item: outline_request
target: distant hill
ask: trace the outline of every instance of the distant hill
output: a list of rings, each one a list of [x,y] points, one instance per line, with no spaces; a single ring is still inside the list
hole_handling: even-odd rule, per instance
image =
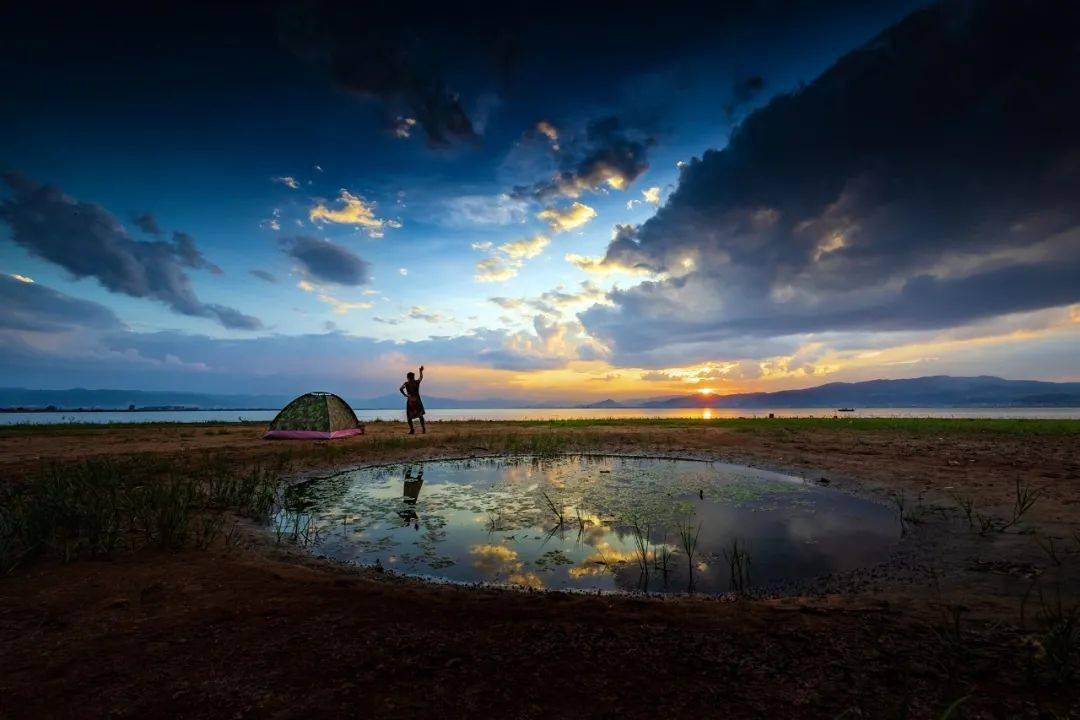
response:
[[[185,392],[74,388],[63,390],[43,390],[19,388],[0,388],[0,408],[44,409],[51,406],[58,409],[94,409],[107,410],[128,409],[131,405],[137,408],[174,409],[280,409],[295,397],[288,395],[206,394]],[[554,407],[549,404],[529,403],[518,400],[486,399],[467,400],[424,395],[425,406],[429,409],[477,409]],[[403,408],[404,399],[398,392],[382,396],[358,400],[345,398],[355,410]]]
[[[612,399],[606,399],[601,401],[577,406],[578,408],[585,409],[610,409],[625,408],[629,406]]]
[[[136,408],[155,407],[172,407],[206,409],[279,409],[293,398],[282,395],[254,395],[236,394],[222,395],[184,392],[73,388],[64,390],[45,390],[18,388],[0,388],[0,407],[44,408],[51,406],[63,409],[84,408],[91,409],[126,409],[133,404]]]
[[[559,407],[555,405],[540,403],[532,403],[520,400],[491,398],[483,399],[460,399],[423,395],[423,402],[426,409],[489,409],[512,408],[540,408]],[[391,393],[386,395],[360,400],[350,400],[350,404],[355,410],[370,409],[383,409],[403,407],[404,399],[399,393]]]
[[[831,383],[807,389],[725,395],[693,395],[626,401],[607,399],[576,407],[604,409],[631,408],[754,408],[927,407],[1080,406],[1080,383],[1061,383],[1007,380],[991,376],[969,377],[934,376],[899,380],[877,380],[854,383]],[[19,388],[0,388],[0,408],[116,409],[141,408],[242,409],[279,409],[293,398],[289,395],[259,394],[208,394],[184,392],[103,389],[38,390]],[[460,399],[424,395],[425,407],[434,409],[558,408],[572,405],[529,402],[512,399]],[[359,400],[345,397],[356,410],[402,408],[404,400],[397,392]]]
[[[639,404],[645,408],[676,408],[699,407],[726,408],[919,407],[1080,406],[1080,383],[1059,383],[1036,381],[1017,381],[988,376],[968,377],[931,376],[910,379],[890,380],[876,380],[853,383],[831,383],[807,389],[725,395],[699,395],[680,396]]]

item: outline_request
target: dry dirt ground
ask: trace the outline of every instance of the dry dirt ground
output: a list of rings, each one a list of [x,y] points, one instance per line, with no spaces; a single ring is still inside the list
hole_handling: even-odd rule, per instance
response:
[[[377,423],[363,436],[335,442],[290,444],[294,474],[316,474],[351,465],[409,458],[458,457],[521,448],[546,433],[565,449],[719,459],[777,468],[884,502],[902,492],[912,520],[906,553],[933,555],[914,571],[851,592],[765,599],[658,599],[437,586],[324,563],[280,550],[253,526],[240,547],[169,553],[146,550],[108,560],[38,561],[0,580],[0,717],[533,717],[937,718],[961,698],[951,717],[1080,717],[1080,681],[1050,678],[1046,639],[1032,627],[1033,595],[1064,579],[1066,606],[1077,585],[1063,570],[1080,559],[1080,548],[1059,567],[1040,549],[1038,540],[1056,536],[1063,547],[1080,527],[1080,456],[1076,432],[1037,434],[853,429],[847,426],[622,425],[574,427],[496,423],[433,423],[427,436],[405,437],[402,424]],[[90,456],[213,452],[241,466],[274,457],[283,445],[261,440],[262,425],[0,431],[0,478],[22,482],[45,460],[79,459]],[[1042,492],[1032,511],[1010,532],[980,538],[956,511],[953,493],[970,497],[981,512],[1008,518],[1018,479]],[[1027,619],[1021,627],[1021,600],[1027,592]]]

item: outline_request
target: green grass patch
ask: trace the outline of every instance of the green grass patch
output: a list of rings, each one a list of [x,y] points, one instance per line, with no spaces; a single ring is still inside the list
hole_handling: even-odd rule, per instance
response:
[[[437,432],[449,429],[460,432],[465,426],[547,428],[572,430],[597,427],[654,427],[658,429],[715,427],[744,431],[785,431],[812,430],[887,432],[902,432],[915,434],[976,433],[991,433],[1017,435],[1080,435],[1080,419],[1016,419],[932,418],[866,418],[840,417],[761,418],[586,418],[530,420],[442,420],[429,422]],[[236,427],[267,427],[269,421],[250,421],[230,423],[207,421],[203,422],[106,423],[20,424],[0,427],[0,437],[55,434],[70,435],[93,435],[106,431],[132,429],[170,429],[174,430],[212,428],[211,434],[223,434],[222,429]],[[395,421],[376,420],[363,423],[368,426],[390,424]],[[396,441],[386,440],[388,450],[391,445],[416,441],[403,438]],[[380,437],[375,443],[384,442]]]
[[[88,435],[97,434],[103,431],[129,429],[169,429],[233,427],[266,427],[270,421],[223,422],[219,420],[209,421],[186,422],[176,421],[144,422],[114,422],[98,423],[82,422],[60,423],[19,423],[0,426],[0,437],[7,436],[43,435],[52,434],[74,435],[83,434]]]
[[[120,459],[95,459],[66,464],[46,463],[30,481],[0,489],[0,576],[37,557],[50,556],[66,562],[85,557],[104,557],[149,546],[169,550],[209,546],[223,530],[225,510],[263,520],[271,513],[285,465],[284,459],[238,471],[213,458],[205,456],[197,459],[132,457]]]
[[[685,418],[600,418],[549,420],[490,421],[492,425],[506,425],[571,429],[605,426],[627,427],[686,428],[716,427],[747,431],[786,431],[809,430],[931,433],[992,433],[1022,435],[1067,435],[1080,434],[1080,419],[977,419],[955,418],[832,418],[806,417],[802,418],[721,418],[707,419]],[[441,421],[440,426],[454,423]]]

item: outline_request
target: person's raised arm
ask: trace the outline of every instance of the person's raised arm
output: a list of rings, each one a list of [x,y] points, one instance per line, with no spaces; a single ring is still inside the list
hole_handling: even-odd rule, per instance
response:
[[[424,367],[420,365],[419,370],[418,383],[422,381],[423,380],[424,372]]]

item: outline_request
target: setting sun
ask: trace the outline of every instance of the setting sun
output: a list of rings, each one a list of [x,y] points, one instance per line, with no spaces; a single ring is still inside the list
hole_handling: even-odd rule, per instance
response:
[[[715,394],[714,389],[710,388],[702,388],[698,390],[698,394],[706,395],[710,395]]]

